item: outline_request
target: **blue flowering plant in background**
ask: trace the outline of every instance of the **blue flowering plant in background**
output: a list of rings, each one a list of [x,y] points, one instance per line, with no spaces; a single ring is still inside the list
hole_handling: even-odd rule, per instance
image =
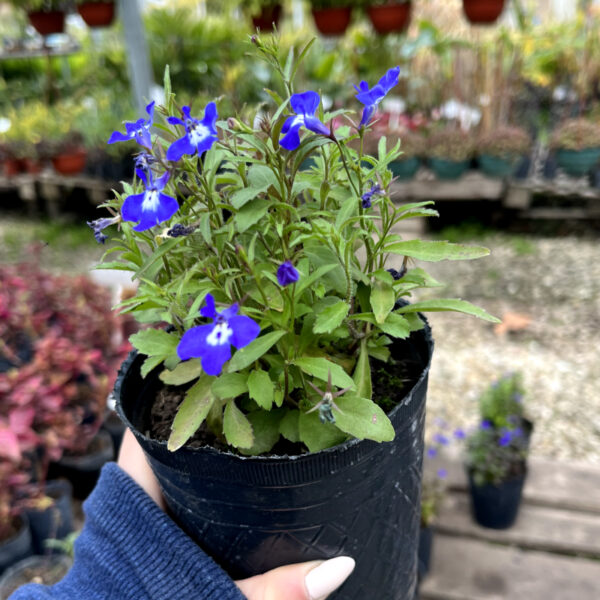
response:
[[[490,385],[479,398],[480,425],[466,437],[466,466],[473,478],[474,483],[479,486],[487,484],[497,485],[522,475],[525,471],[526,459],[528,455],[532,424],[524,415],[523,399],[525,394],[521,373],[511,373],[502,377]]]
[[[244,454],[268,453],[281,439],[297,444],[301,451],[317,451],[352,438],[386,441],[394,438],[394,428],[372,392],[371,364],[401,361],[402,357],[390,357],[390,343],[424,327],[419,312],[453,310],[495,321],[486,311],[458,299],[441,299],[396,303],[421,289],[438,285],[421,266],[428,261],[473,259],[489,254],[487,249],[439,241],[403,240],[393,229],[402,220],[437,215],[428,202],[397,204],[391,198],[392,174],[387,166],[401,154],[400,143],[389,148],[384,137],[379,140],[377,156],[365,156],[362,141],[370,132],[374,108],[397,81],[397,69],[392,69],[372,88],[360,83],[358,101],[333,112],[326,112],[316,91],[295,89],[294,75],[310,44],[282,57],[275,39],[252,38],[258,55],[282,78],[279,90],[267,90],[271,104],[259,114],[219,115],[219,101],[178,108],[166,71],[164,104],[147,109],[150,118],[126,125],[126,134],[113,135],[111,141],[129,140],[140,148],[135,179],[103,207],[112,213],[90,224],[100,241],[113,232],[102,267],[130,271],[138,286],[136,294],[117,307],[152,327],[132,335],[131,342],[146,358],[141,372],[144,377],[158,368],[161,380],[182,396],[167,446],[176,451],[202,428],[228,447]],[[369,119],[359,118],[362,109],[371,111]]]

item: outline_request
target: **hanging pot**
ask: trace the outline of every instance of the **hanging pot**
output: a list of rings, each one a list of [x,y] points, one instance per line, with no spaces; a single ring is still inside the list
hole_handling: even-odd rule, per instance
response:
[[[74,175],[83,171],[86,163],[86,152],[82,149],[60,153],[52,158],[52,163],[55,170],[59,173],[65,175]]]
[[[33,549],[36,554],[43,554],[48,552],[44,542],[48,539],[62,539],[73,531],[73,515],[71,503],[72,489],[71,484],[67,481],[61,480],[47,481],[44,493],[54,501],[48,508],[42,510],[28,507],[24,511],[30,524]]]
[[[74,497],[83,500],[91,493],[98,479],[102,466],[114,458],[114,446],[110,433],[101,429],[94,438],[85,453],[80,455],[63,454],[59,461],[52,463],[49,468],[49,477],[55,479],[63,478],[71,483]]]
[[[46,556],[33,556],[20,561],[7,570],[0,579],[0,599],[8,598],[16,590],[25,584],[33,581],[46,585],[52,585],[59,582],[66,574],[72,565],[72,559],[65,555],[50,555]]]
[[[350,23],[351,17],[351,7],[341,7],[337,8],[317,9],[313,8],[312,12],[316,28],[323,35],[339,36],[343,34],[347,29]]]
[[[468,474],[472,513],[476,522],[484,527],[495,529],[508,529],[516,520],[522,497],[522,491],[526,476],[526,467],[523,465],[523,472],[521,476],[502,483],[498,485],[486,484],[482,486],[476,485],[470,472]]]
[[[141,444],[159,481],[171,515],[188,534],[234,578],[251,576],[285,564],[349,554],[357,560],[356,570],[332,599],[355,600],[369,598],[384,598],[388,600],[413,600],[417,581],[417,546],[419,526],[425,396],[433,343],[428,325],[424,329],[394,343],[392,355],[414,366],[416,384],[403,392],[389,415],[396,430],[395,441],[383,444],[356,439],[323,451],[295,456],[244,457],[205,446],[169,452],[166,443],[153,440],[146,436],[150,406],[158,388],[160,367],[142,379],[139,370],[146,357],[133,352],[121,367],[115,388],[117,411]]]
[[[41,35],[45,36],[58,33],[63,33],[65,24],[65,13],[61,11],[33,11],[28,13],[28,17],[31,24]]]
[[[14,520],[14,535],[7,539],[0,542],[0,573],[17,562],[29,556],[33,553],[31,534],[29,523],[25,515],[21,515]]]
[[[568,175],[575,177],[582,177],[589,173],[598,162],[600,158],[600,148],[589,148],[582,150],[570,150],[561,148],[556,153],[556,159],[558,166],[564,170]]]
[[[463,9],[466,17],[472,24],[490,24],[495,22],[503,12],[505,0],[463,0]]]
[[[113,23],[115,16],[115,6],[114,2],[89,1],[78,5],[77,8],[78,12],[86,24],[90,27],[108,27]]]
[[[438,178],[444,180],[455,180],[461,177],[469,168],[470,164],[470,160],[458,161],[436,158],[430,158],[429,163],[430,167]]]
[[[254,29],[259,29],[263,32],[270,32],[274,31],[274,25],[278,26],[281,16],[282,8],[280,4],[274,4],[276,5],[262,7],[261,13],[252,17],[252,20]]]
[[[396,33],[404,31],[410,22],[412,6],[411,1],[405,2],[391,2],[385,5],[371,6],[367,7],[367,13],[375,30],[380,34]]]

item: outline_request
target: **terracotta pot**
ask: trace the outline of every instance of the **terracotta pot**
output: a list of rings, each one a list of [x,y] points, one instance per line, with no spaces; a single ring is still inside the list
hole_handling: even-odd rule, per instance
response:
[[[21,164],[24,169],[27,173],[33,174],[37,174],[42,171],[42,166],[41,162],[36,159],[29,158],[21,159]]]
[[[272,32],[274,29],[273,25],[277,26],[280,20],[282,8],[280,4],[269,7],[263,7],[262,12],[257,15],[252,17],[252,20],[254,29],[259,29],[263,32]]]
[[[504,8],[505,0],[463,0],[463,9],[466,17],[472,24],[490,24],[495,22],[502,13]]]
[[[411,1],[400,3],[392,3],[381,6],[371,6],[367,8],[367,12],[374,28],[379,34],[386,34],[394,32],[401,32],[406,29],[410,21],[412,6]]]
[[[52,163],[55,170],[59,173],[65,175],[72,175],[80,173],[85,168],[86,156],[85,150],[82,149],[74,151],[66,153],[60,154],[52,158]]]
[[[77,6],[78,12],[86,24],[90,27],[108,27],[113,23],[115,16],[115,6],[114,2],[107,2],[92,1],[88,2],[85,2]]]
[[[31,11],[28,15],[30,23],[40,34],[44,36],[56,33],[60,33],[64,32],[65,18],[65,13],[61,11]]]
[[[12,177],[22,172],[23,168],[22,162],[18,159],[12,158],[8,158],[3,160],[3,174],[7,177]]]
[[[342,35],[349,26],[351,17],[351,7],[342,7],[340,8],[318,9],[311,9],[317,30],[324,35]]]

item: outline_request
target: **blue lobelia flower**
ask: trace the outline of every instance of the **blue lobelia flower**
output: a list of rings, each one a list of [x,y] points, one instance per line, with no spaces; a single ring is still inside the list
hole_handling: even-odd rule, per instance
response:
[[[144,193],[127,196],[121,210],[122,218],[126,221],[139,222],[133,229],[137,231],[144,231],[158,224],[169,220],[177,211],[179,207],[177,199],[162,193],[169,179],[169,173],[165,172],[160,178],[154,179],[152,171],[148,170],[148,178],[142,170],[136,170],[136,174],[143,182],[146,188]]]
[[[454,437],[461,440],[466,438],[466,435],[464,430],[459,428],[454,431]]]
[[[280,145],[287,150],[292,151],[296,149],[300,144],[299,129],[303,126],[315,133],[330,136],[330,130],[314,115],[320,103],[319,95],[313,91],[308,91],[298,94],[293,94],[290,99],[291,106],[296,115],[287,118],[281,130],[283,136],[280,140]]]
[[[121,221],[121,218],[118,214],[116,217],[110,218],[101,218],[87,223],[87,225],[93,229],[94,237],[98,243],[104,244],[107,238],[107,236],[101,232],[106,228]]]
[[[512,436],[510,431],[505,429],[502,432],[502,434],[498,440],[498,445],[501,447],[505,447],[509,445],[512,439]]]
[[[108,140],[108,144],[133,140],[150,150],[152,149],[152,143],[150,130],[153,124],[154,110],[155,102],[151,102],[146,108],[149,118],[146,120],[142,118],[134,122],[125,122],[126,133],[125,134],[118,131],[114,131]]]
[[[373,116],[378,105],[394,86],[397,85],[400,71],[400,67],[395,67],[388,70],[386,73],[372,89],[369,89],[368,83],[364,80],[360,82],[359,86],[354,86],[357,91],[356,99],[365,106],[359,127],[366,126]]]
[[[363,209],[371,208],[372,204],[372,199],[374,195],[384,195],[385,193],[381,188],[381,187],[378,183],[373,185],[370,189],[361,196],[362,204]]]
[[[185,332],[177,347],[177,353],[181,360],[187,360],[191,358],[200,358],[202,367],[206,374],[215,376],[220,374],[224,363],[231,358],[231,345],[238,349],[245,347],[257,337],[260,331],[259,325],[247,316],[237,315],[239,307],[237,303],[220,312],[216,312],[214,297],[209,293],[206,297],[206,305],[199,311],[203,317],[213,319],[212,323],[195,327]]]
[[[191,117],[189,106],[183,106],[182,111],[184,116],[184,120],[174,117],[168,117],[168,123],[175,125],[180,125],[185,127],[186,133],[180,138],[170,145],[167,151],[166,158],[170,161],[179,161],[183,155],[187,154],[191,155],[196,152],[200,155],[211,148],[214,143],[218,139],[215,125],[218,117],[216,106],[214,102],[210,102],[206,107],[203,120],[201,120]]]
[[[436,433],[433,437],[434,442],[443,446],[445,446],[449,444],[449,440],[446,436],[442,435],[444,434]]]
[[[480,425],[480,429],[483,430],[489,431],[490,430],[494,427],[493,426],[490,420],[486,419],[485,419],[481,421]]]
[[[298,281],[299,277],[299,273],[292,263],[288,260],[280,265],[277,271],[277,279],[279,283],[282,287],[289,285]]]

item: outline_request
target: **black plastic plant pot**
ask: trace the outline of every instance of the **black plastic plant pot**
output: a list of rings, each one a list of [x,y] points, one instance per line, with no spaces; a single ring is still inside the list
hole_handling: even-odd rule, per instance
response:
[[[419,533],[418,552],[418,578],[420,582],[428,573],[430,569],[431,556],[434,536],[434,530],[432,526],[425,527],[421,526]]]
[[[60,460],[50,465],[49,476],[54,479],[63,478],[68,480],[73,488],[73,496],[78,499],[86,499],[97,483],[102,466],[114,458],[114,444],[110,433],[100,429],[90,445],[90,451],[82,455],[63,455]]]
[[[73,515],[71,502],[72,488],[68,481],[58,480],[56,481],[48,481],[45,488],[45,494],[54,500],[50,507],[42,510],[27,508],[25,512],[30,524],[32,541],[34,553],[39,554],[52,553],[46,548],[45,541],[49,539],[62,539],[73,531]]]
[[[58,582],[65,576],[72,564],[72,559],[64,555],[54,555],[50,556],[32,556],[18,562],[8,569],[0,578],[0,599],[4,600],[10,596],[15,590],[28,583],[34,580],[45,585],[51,585]]]
[[[118,456],[122,441],[126,428],[124,424],[115,412],[109,409],[106,414],[102,425],[101,430],[108,432],[112,440],[113,448],[113,456],[116,460]]]
[[[526,472],[520,477],[504,482],[497,486],[489,484],[477,486],[469,472],[469,483],[472,513],[476,522],[483,527],[495,529],[506,529],[512,526],[517,518],[522,496],[522,491],[526,476]]]
[[[29,556],[33,553],[31,534],[29,523],[26,516],[22,515],[16,519],[15,523],[16,529],[16,534],[0,543],[0,573],[17,562]]]
[[[356,600],[370,598],[393,600],[413,600],[417,582],[417,549],[420,520],[420,497],[426,388],[433,346],[429,326],[393,347],[393,356],[417,364],[419,376],[412,389],[406,391],[389,415],[397,431],[394,441],[387,443],[353,440],[323,451],[296,456],[243,457],[207,447],[169,452],[165,443],[152,440],[145,436],[148,412],[157,387],[159,369],[142,379],[139,370],[145,357],[132,353],[122,366],[115,388],[117,411],[141,444],[159,481],[172,516],[187,533],[235,579],[251,576],[285,564],[350,555],[358,562],[354,573],[331,599]]]

